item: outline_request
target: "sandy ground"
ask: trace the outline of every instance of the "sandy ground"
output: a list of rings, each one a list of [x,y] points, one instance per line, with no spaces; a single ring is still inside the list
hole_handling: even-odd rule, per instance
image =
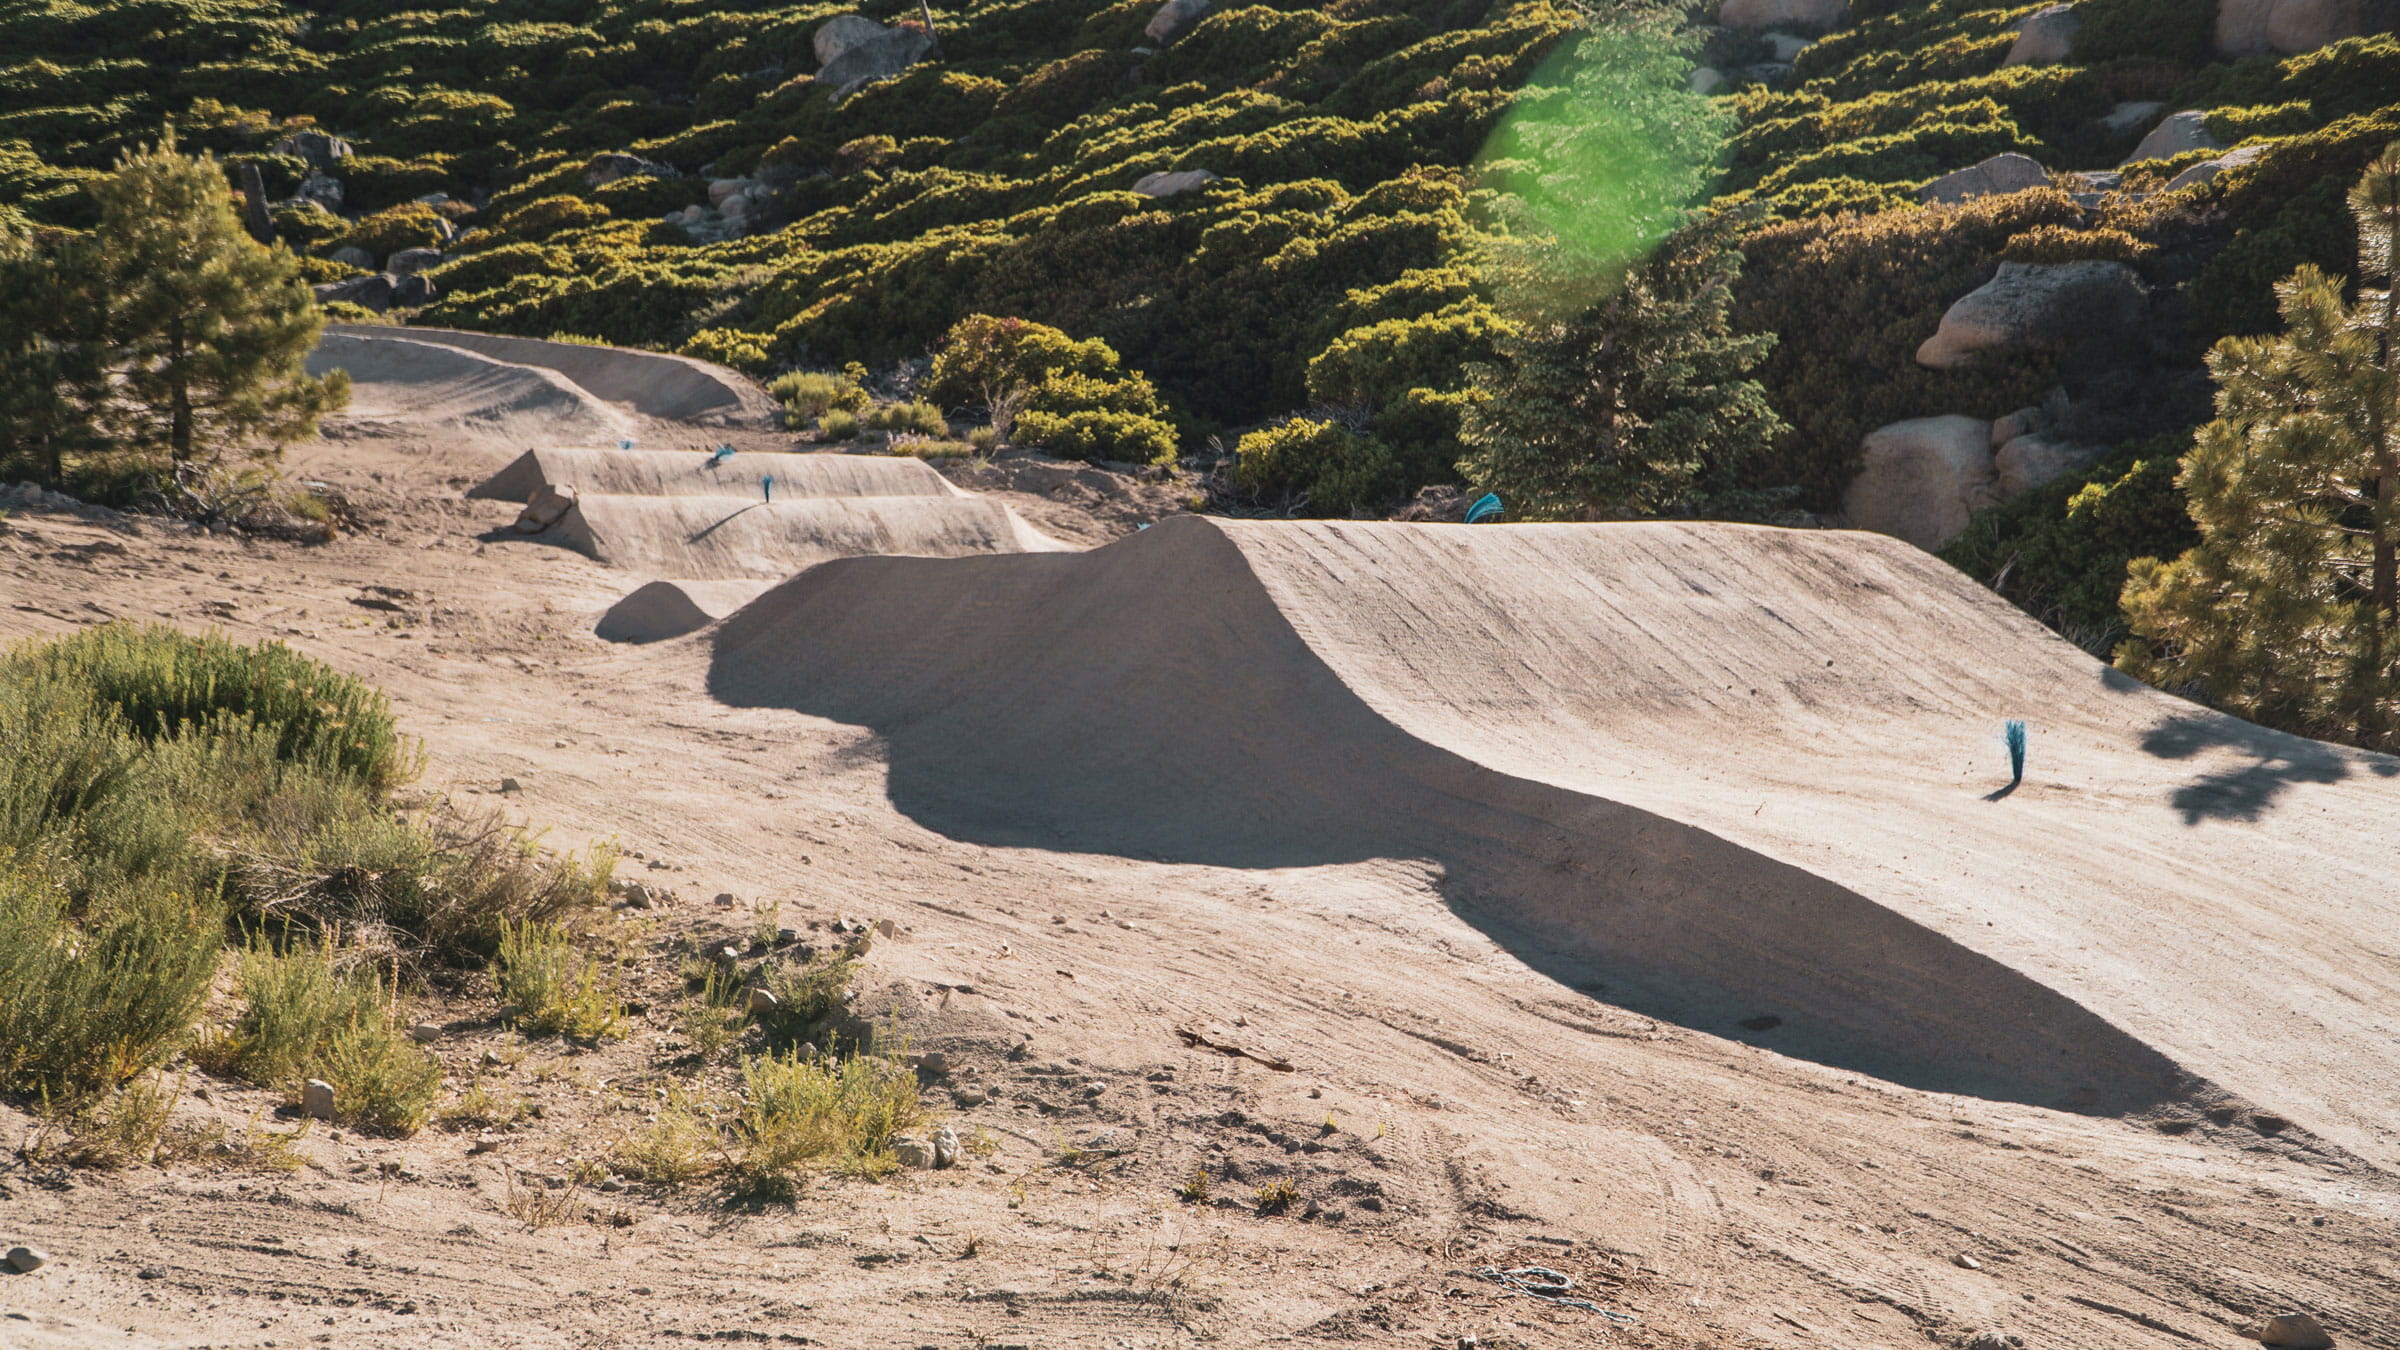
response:
[[[666,906],[622,919],[641,1015],[627,1040],[590,1053],[500,1030],[473,981],[434,1000],[451,1094],[475,1084],[537,1110],[479,1155],[472,1127],[392,1141],[318,1130],[302,1172],[250,1175],[207,1164],[93,1174],[16,1160],[0,1167],[0,1243],[33,1242],[56,1259],[34,1275],[0,1279],[0,1346],[653,1346],[702,1341],[879,1347],[1293,1345],[1960,1346],[2009,1335],[2031,1348],[2223,1345],[2264,1313],[2309,1309],[2346,1345],[2400,1346],[2400,1183],[2353,1151],[2297,1149],[2234,1118],[2170,1134],[2149,1120],[1916,1088],[1652,1017],[1461,916],[1434,861],[1400,852],[1329,860],[1146,860],[1121,849],[970,841],[897,806],[889,729],[712,697],[710,639],[613,648],[589,630],[630,579],[573,552],[507,533],[513,505],[463,498],[517,446],[361,432],[296,450],[291,469],[348,495],[373,524],[315,548],[39,509],[10,517],[0,538],[0,635],[28,637],[121,617],[284,641],[382,684],[431,755],[428,788],[542,827],[557,847],[613,838],[629,875],[674,888]],[[891,918],[902,936],[875,946],[864,985],[948,1070],[927,1085],[961,1132],[997,1145],[964,1168],[873,1183],[821,1180],[790,1209],[731,1213],[708,1194],[568,1185],[567,1177],[652,1110],[682,1051],[673,1031],[677,944],[752,928],[763,905],[785,926]],[[1092,544],[1180,507],[1174,486],[1007,462],[969,477],[1052,535]],[[1476,1272],[1537,1265],[1565,1272],[1603,1313],[1511,1295]],[[265,1096],[193,1077],[180,1111],[244,1129]],[[1185,1044],[1180,1026],[1290,1062],[1291,1072]],[[1304,1200],[1280,1218],[1254,1212],[1257,1188],[1287,1179]],[[2293,954],[2235,950],[2225,961],[2280,979]],[[562,1222],[528,1223],[532,1194],[559,1197]],[[1205,1201],[1176,1197],[1197,1167],[1212,1178]],[[35,1122],[6,1114],[0,1139],[31,1138]]]

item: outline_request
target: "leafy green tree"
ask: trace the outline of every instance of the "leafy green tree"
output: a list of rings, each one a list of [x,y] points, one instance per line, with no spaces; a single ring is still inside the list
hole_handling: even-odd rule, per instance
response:
[[[154,147],[125,155],[112,175],[91,184],[99,216],[90,251],[77,253],[62,284],[88,289],[102,308],[101,338],[117,376],[116,394],[104,407],[101,424],[123,449],[146,456],[164,455],[178,479],[213,469],[230,453],[270,457],[288,442],[313,433],[319,417],[345,401],[347,379],[309,377],[303,366],[321,331],[322,319],[291,255],[261,246],[243,232],[225,174],[212,158],[179,154],[171,133]]]
[[[1498,361],[1476,370],[1480,398],[1465,405],[1460,437],[1470,449],[1458,469],[1473,485],[1499,493],[1515,519],[1590,520],[1708,509],[1696,500],[1705,475],[1724,474],[1766,451],[1784,428],[1757,381],[1746,378],[1776,340],[1769,334],[1736,334],[1731,327],[1732,287],[1742,264],[1730,216],[1678,231],[1649,260],[1627,271],[1617,291],[1575,312],[1535,317],[1497,340]]]
[[[2400,319],[2391,282],[2395,254],[2400,252],[2400,142],[2379,154],[2348,198],[2358,227],[2361,282],[2355,302],[2345,302],[2342,281],[2306,264],[2275,288],[2286,330],[2278,336],[2224,339],[2210,353],[2208,365],[2219,386],[2216,419],[2201,429],[2179,475],[2201,542],[2173,561],[2135,560],[2122,599],[2133,637],[2119,650],[2118,665],[2158,685],[2201,688],[2216,704],[2270,726],[2389,751],[2400,745],[2400,471]]]
[[[68,458],[96,450],[103,442],[93,413],[105,393],[106,360],[98,339],[99,309],[89,289],[69,282],[76,269],[65,268],[26,234],[0,230],[0,480],[23,476],[54,484],[64,479]]]

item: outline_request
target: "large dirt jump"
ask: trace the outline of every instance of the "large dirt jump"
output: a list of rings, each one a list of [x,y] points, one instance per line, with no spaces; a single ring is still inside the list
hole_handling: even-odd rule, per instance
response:
[[[2400,925],[2385,852],[2357,844],[2392,837],[2394,760],[2267,732],[2126,681],[1928,555],[1881,535],[1714,525],[1505,526],[1237,522],[1182,517],[1088,554],[846,559],[803,572],[727,620],[713,635],[712,692],[734,705],[784,707],[874,729],[887,743],[894,805],[952,838],[1251,868],[1397,857],[1431,860],[1454,907],[1539,966],[1653,1015],[1912,1085],[2099,1113],[2240,1104],[2386,1167],[2400,1157],[2400,958],[2376,945]],[[2034,726],[2027,780],[2011,791],[2000,726],[2014,716]]]

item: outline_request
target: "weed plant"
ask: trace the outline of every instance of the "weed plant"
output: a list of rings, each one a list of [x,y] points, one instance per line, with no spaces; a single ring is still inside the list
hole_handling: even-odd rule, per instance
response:
[[[516,1027],[530,1034],[558,1034],[587,1043],[623,1034],[624,1012],[599,962],[579,950],[563,925],[537,921],[509,923],[503,932],[493,968],[502,998]]]
[[[373,1133],[411,1135],[424,1125],[441,1086],[440,1065],[405,1035],[403,1009],[395,989],[353,954],[300,942],[283,951],[256,941],[242,957],[238,986],[245,1006],[223,1040],[203,1045],[195,1056],[210,1068],[284,1091],[297,1101],[299,1085],[320,1078],[334,1087],[335,1120]]]
[[[742,1077],[743,1102],[735,1123],[741,1142],[730,1179],[735,1194],[755,1200],[789,1200],[805,1172],[822,1168],[867,1177],[887,1174],[899,1166],[890,1148],[894,1138],[928,1119],[914,1071],[893,1054],[867,1053],[841,1058],[768,1052],[745,1061]]]

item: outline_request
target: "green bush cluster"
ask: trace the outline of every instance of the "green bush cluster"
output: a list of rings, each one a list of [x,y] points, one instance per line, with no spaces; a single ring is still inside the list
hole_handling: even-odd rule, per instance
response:
[[[245,1014],[211,1062],[280,1087],[297,1075],[354,1085],[347,1108],[361,1124],[404,1132],[422,1121],[425,1057],[392,1038],[398,1015],[390,992],[344,963],[375,960],[389,971],[485,951],[509,921],[544,918],[591,903],[606,887],[609,855],[545,863],[520,832],[431,810],[403,815],[391,793],[418,768],[375,690],[277,644],[245,645],[163,629],[110,625],[0,654],[0,1093],[71,1101],[107,1092],[187,1043],[231,928],[273,941],[244,958]],[[319,950],[338,932],[341,951]]]
[[[2063,476],[1973,517],[1965,531],[1942,550],[1941,557],[2104,659],[2127,633],[2119,602],[2130,560],[2142,557],[2173,558],[2198,540],[2175,480],[2189,437],[2170,435],[2126,448],[2088,469]]]
[[[1014,318],[977,314],[963,319],[945,334],[929,369],[925,393],[938,401],[977,409],[990,418],[995,432],[1063,457],[1100,461],[1167,463],[1177,458],[1177,434],[1155,387],[1142,373],[1123,371],[1117,353],[1100,339],[1075,340],[1055,327]]]

